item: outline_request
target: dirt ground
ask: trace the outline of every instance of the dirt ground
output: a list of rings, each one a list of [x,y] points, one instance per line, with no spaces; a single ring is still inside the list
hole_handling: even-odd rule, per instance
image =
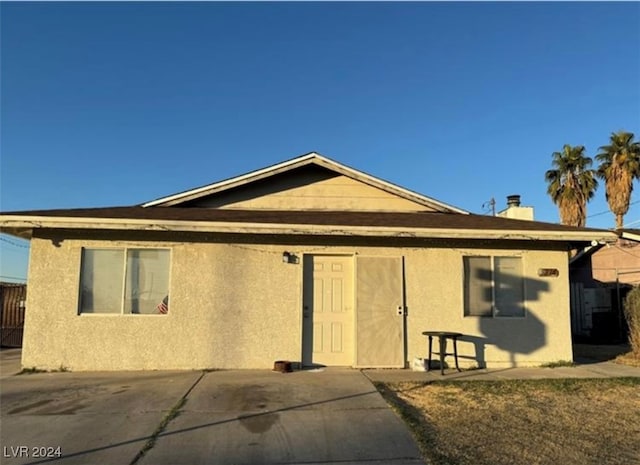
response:
[[[623,465],[640,464],[640,378],[619,378],[615,379],[584,379],[493,381],[379,384],[378,388],[414,431],[427,463],[438,465]]]

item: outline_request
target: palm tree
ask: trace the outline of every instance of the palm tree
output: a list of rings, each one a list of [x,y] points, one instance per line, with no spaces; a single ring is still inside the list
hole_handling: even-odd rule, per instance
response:
[[[573,146],[565,144],[561,152],[554,152],[552,163],[554,169],[548,170],[545,174],[545,178],[548,184],[547,192],[559,209],[562,224],[573,226],[584,227],[586,220],[586,204],[593,197],[598,184],[595,171],[589,168],[592,163],[592,159],[586,156],[584,146]]]
[[[640,178],[640,142],[634,140],[634,133],[620,131],[610,135],[610,144],[599,148],[601,152],[595,157],[600,163],[596,174],[605,181],[606,189],[606,198],[610,209],[616,217],[616,229],[623,228],[623,219],[628,210],[633,186],[633,178]]]

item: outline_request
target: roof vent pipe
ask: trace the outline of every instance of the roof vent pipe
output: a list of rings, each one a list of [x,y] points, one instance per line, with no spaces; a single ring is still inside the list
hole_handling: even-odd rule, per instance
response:
[[[513,207],[519,207],[521,203],[520,199],[521,195],[510,195],[508,196],[507,197],[507,206],[508,208]]]

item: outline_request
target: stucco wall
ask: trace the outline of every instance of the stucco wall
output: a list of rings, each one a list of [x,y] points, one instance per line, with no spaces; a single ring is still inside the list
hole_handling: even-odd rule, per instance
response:
[[[22,366],[49,369],[67,368],[73,370],[240,368],[271,368],[277,359],[300,361],[302,345],[302,264],[283,264],[282,252],[286,250],[302,258],[305,253],[404,257],[407,315],[407,361],[426,355],[426,338],[420,334],[425,330],[459,331],[467,335],[459,346],[463,365],[538,365],[545,362],[571,359],[567,257],[565,251],[530,251],[460,246],[427,247],[343,245],[329,246],[294,243],[274,245],[255,243],[224,244],[218,238],[208,243],[130,239],[113,241],[69,239],[60,240],[41,230],[32,239],[29,285]],[[167,247],[171,249],[170,311],[168,315],[78,315],[79,275],[82,247],[107,247]],[[463,281],[462,258],[465,254],[516,255],[523,258],[527,312],[525,318],[495,319],[463,316]],[[538,278],[537,268],[558,268],[561,276],[554,278]]]

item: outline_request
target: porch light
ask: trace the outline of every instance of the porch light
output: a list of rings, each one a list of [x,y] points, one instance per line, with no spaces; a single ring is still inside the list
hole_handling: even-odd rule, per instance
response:
[[[298,263],[298,257],[293,253],[286,251],[284,251],[282,255],[282,259],[283,263],[295,264]]]

